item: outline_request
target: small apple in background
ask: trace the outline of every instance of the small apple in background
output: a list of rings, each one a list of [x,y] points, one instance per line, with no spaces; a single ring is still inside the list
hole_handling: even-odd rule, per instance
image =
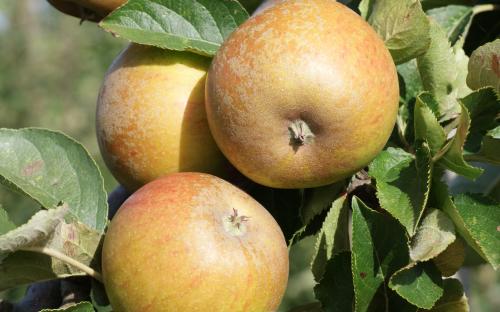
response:
[[[127,0],[47,0],[51,5],[63,13],[87,20],[97,22],[99,21],[110,13],[117,8],[127,2]]]
[[[399,89],[396,68],[389,52],[375,31],[357,14],[345,6],[331,0],[289,0],[278,4],[250,18],[229,36],[217,53],[208,74],[206,90],[207,115],[211,131],[219,147],[232,164],[242,173],[257,183],[276,188],[311,188],[333,183],[351,175],[368,164],[381,150],[387,142],[395,123],[399,100]]]
[[[182,53],[133,44],[125,49],[113,63],[107,73],[97,101],[96,125],[99,146],[103,157],[108,167],[117,180],[127,189],[131,191],[165,174],[183,171],[195,171],[211,173],[220,176],[224,176],[228,163],[216,145],[209,131],[204,104],[204,91],[206,72],[210,59],[186,52]]]
[[[113,309],[120,312],[159,311],[215,311],[219,312],[258,311],[274,311],[278,308],[287,284],[289,265],[287,247],[281,229],[267,210],[244,192],[225,181],[214,176],[198,173],[177,173],[156,180],[144,186],[128,198],[112,220],[105,237],[102,255],[102,266],[105,287]]]
[[[131,195],[131,192],[130,192],[122,186],[118,185],[113,191],[109,193],[107,201],[108,203],[108,219],[112,219],[113,217],[116,213],[125,200]]]

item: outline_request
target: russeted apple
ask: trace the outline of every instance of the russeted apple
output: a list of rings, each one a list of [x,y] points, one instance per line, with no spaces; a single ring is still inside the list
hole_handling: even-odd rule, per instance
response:
[[[125,49],[113,63],[107,73],[98,97],[96,117],[96,129],[100,150],[107,165],[114,176],[123,186],[132,191],[147,183],[165,174],[182,171],[199,171],[224,176],[228,163],[214,142],[208,127],[204,103],[204,91],[206,72],[210,60],[187,52],[182,53],[164,50],[154,47],[132,44]]]
[[[47,0],[50,4],[63,13],[87,20],[97,22],[99,21],[121,5],[127,2],[127,0]]]
[[[113,310],[122,312],[165,311],[269,312],[277,310],[287,285],[289,265],[287,248],[282,231],[268,211],[247,194],[225,181],[212,175],[197,173],[177,173],[154,180],[138,190],[126,200],[112,220],[105,236],[102,254],[102,265],[104,284]]]
[[[210,129],[220,149],[235,167],[246,176],[263,185],[279,188],[308,188],[329,184],[347,177],[368,164],[381,150],[387,142],[395,123],[398,108],[399,90],[396,68],[389,52],[375,31],[358,15],[347,7],[332,0],[288,0],[280,3],[250,18],[231,34],[216,54],[208,74],[206,89],[206,105]]]

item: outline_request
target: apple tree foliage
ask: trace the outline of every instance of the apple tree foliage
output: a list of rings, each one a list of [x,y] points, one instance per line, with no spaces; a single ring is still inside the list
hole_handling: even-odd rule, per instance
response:
[[[316,281],[314,291],[317,301],[292,311],[470,311],[461,281],[452,277],[463,264],[466,250],[478,255],[495,269],[500,267],[500,203],[487,195],[500,187],[497,179],[478,193],[475,189],[450,192],[450,172],[474,181],[485,174],[482,163],[493,165],[488,170],[500,165],[500,39],[476,45],[469,57],[464,51],[467,36],[475,17],[482,12],[495,12],[500,18],[500,7],[495,1],[421,0],[364,0],[360,1],[343,1],[369,22],[384,41],[397,65],[400,82],[400,108],[393,134],[385,149],[363,170],[345,181],[316,189],[282,190],[258,187],[248,191],[276,217],[290,245],[307,236],[316,235],[316,245],[310,268]],[[101,283],[99,251],[108,221],[108,205],[101,175],[94,161],[82,145],[60,132],[43,129],[28,128],[24,129],[0,129],[0,184],[33,199],[40,208],[26,224],[14,224],[0,205],[0,291],[24,284],[70,277],[91,275],[90,300],[52,311],[111,311]],[[133,42],[212,57],[229,34],[250,16],[236,0],[131,0],[99,23],[103,29]]]

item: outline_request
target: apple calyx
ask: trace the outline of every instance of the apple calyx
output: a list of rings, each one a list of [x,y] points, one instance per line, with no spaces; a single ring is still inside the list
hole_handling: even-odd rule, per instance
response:
[[[290,135],[290,144],[295,148],[306,144],[310,144],[313,140],[315,136],[306,122],[300,119],[298,119],[291,122],[288,128]]]
[[[223,222],[225,230],[232,235],[236,236],[240,236],[245,234],[246,232],[246,225],[245,223],[251,218],[243,215],[239,215],[237,209],[233,208],[233,214],[224,218]]]

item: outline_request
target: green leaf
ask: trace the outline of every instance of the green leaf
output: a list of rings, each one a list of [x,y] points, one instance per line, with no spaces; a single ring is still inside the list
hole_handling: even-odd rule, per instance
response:
[[[425,140],[429,145],[431,155],[435,155],[443,146],[446,140],[446,136],[444,130],[439,123],[432,108],[436,109],[437,102],[430,93],[425,92],[420,94],[417,98],[414,113],[414,119],[415,139],[420,140]]]
[[[500,126],[498,127],[496,127],[496,128],[489,131],[488,131],[487,135],[494,139],[500,139]]]
[[[473,239],[476,244],[471,244],[471,248],[477,246],[481,249],[475,251],[479,252],[496,270],[500,265],[500,234],[500,204],[486,197],[475,194],[460,194],[454,197],[454,206],[448,207],[446,211],[456,223],[462,225],[467,235],[463,235],[465,239],[468,237]]]
[[[429,30],[429,22],[421,6],[419,1],[409,0],[388,0],[384,1],[364,0],[360,3],[359,8],[363,17],[367,20],[384,41],[392,56],[396,64],[404,63],[424,53],[428,48],[430,43]]]
[[[345,195],[338,198],[332,205],[324,221],[321,229],[317,237],[315,247],[315,252],[311,264],[311,270],[317,282],[322,278],[325,271],[325,267],[328,261],[337,254],[342,251],[349,250],[348,223],[349,219],[348,210],[345,204],[346,197]]]
[[[387,211],[393,216],[405,227],[407,232],[412,236],[420,219],[427,201],[430,186],[431,166],[431,158],[430,151],[427,145],[422,142],[417,143],[416,158],[413,162],[408,163],[409,156],[405,154],[399,155],[400,150],[387,150],[391,155],[390,159],[386,154],[379,155],[369,167],[369,173],[376,178],[377,196],[382,208]],[[386,168],[392,167],[390,171],[384,176],[383,171]]]
[[[468,153],[479,153],[484,137],[489,131],[494,129],[500,125],[500,121],[497,119],[497,115],[500,114],[500,99],[492,87],[487,87],[476,90],[461,100],[463,104],[467,109],[470,115],[471,121],[469,133],[466,143],[465,148]]]
[[[420,261],[420,262],[429,260],[437,256],[445,250],[456,239],[454,226],[452,221],[448,218],[446,214],[439,210],[435,209],[431,209],[427,215],[423,219],[421,224],[417,229],[415,236],[412,238],[410,250],[410,258],[415,262]]]
[[[428,91],[432,94],[439,104],[440,121],[448,120],[457,116],[460,112],[460,106],[456,98],[466,96],[470,91],[465,82],[467,71],[467,64],[468,60],[463,50],[459,46],[451,47],[445,31],[435,22],[431,20],[431,43],[429,48],[425,54],[417,58],[417,63],[419,72],[422,79],[424,90]]]
[[[487,87],[475,91],[463,99],[461,101],[468,110],[471,118],[471,123],[468,137],[464,148],[467,154],[466,157],[470,160],[485,162],[500,165],[500,121],[497,117],[500,113],[500,99],[495,92],[492,87]]]
[[[98,250],[103,235],[81,223],[67,223],[65,219],[72,219],[67,214],[67,207],[62,206],[58,208],[38,211],[26,224],[0,236],[0,291],[15,286],[40,280],[90,273],[81,266],[90,267],[98,265],[99,261]],[[19,255],[24,255],[22,261],[18,260]]]
[[[1,205],[0,206],[0,237],[4,234],[14,229],[15,229],[16,225],[10,220],[8,215],[6,211],[3,209]]]
[[[430,312],[469,312],[469,307],[467,299],[464,293],[463,286],[459,280],[452,278],[442,280],[443,284],[444,292],[441,298],[439,299],[431,310],[427,310]]]
[[[434,204],[446,213],[451,218],[455,225],[456,230],[475,251],[491,264],[494,268],[498,268],[500,261],[500,252],[497,247],[499,246],[498,225],[500,225],[500,213],[499,204],[485,197],[478,195],[459,194],[455,197],[455,201],[449,196],[447,186],[436,178],[433,181],[433,196]]]
[[[351,312],[354,299],[353,282],[351,268],[351,253],[347,251],[339,253],[329,260],[326,265],[324,277],[320,281],[314,288],[315,296],[321,303],[324,312]]]
[[[381,181],[387,182],[391,182],[397,180],[402,170],[410,165],[410,163],[414,160],[414,156],[407,152],[402,149],[390,147],[385,150],[379,153],[369,166],[369,175],[374,178]]]
[[[458,125],[455,136],[451,139],[443,149],[446,151],[443,156],[439,159],[438,163],[444,167],[468,178],[474,179],[482,175],[483,169],[471,166],[464,160],[463,153],[464,146],[468,133],[470,122],[470,118],[466,108],[461,104],[461,112]]]
[[[384,284],[389,277],[397,270],[407,264],[409,259],[408,252],[407,240],[404,229],[401,225],[389,216],[373,211],[358,199],[354,197],[352,203],[353,214],[352,217],[353,226],[352,233],[352,270],[355,298],[355,312],[367,312],[371,303],[378,291],[385,292]]]
[[[92,304],[89,302],[80,302],[77,304],[66,308],[54,309],[44,309],[39,312],[57,312],[61,311],[70,312],[94,312],[94,308]]]
[[[62,202],[67,204],[71,212],[79,221],[96,230],[103,232],[107,222],[107,205],[103,179],[94,161],[83,147],[77,142],[61,133],[42,129],[27,128],[18,130],[8,129],[0,129],[0,178],[0,182],[10,188],[29,196],[46,208],[54,208]]]
[[[453,45],[458,41],[460,37],[464,37],[466,36],[472,20],[473,14],[473,9],[471,6],[455,5],[449,5],[433,9],[426,12],[429,16],[441,26],[446,32],[448,38],[452,45]]]
[[[416,264],[412,264],[398,271],[390,278],[389,287],[415,306],[426,309],[432,308],[436,302],[443,294],[443,289],[441,276],[439,272],[432,262],[421,262]]]
[[[135,0],[127,3],[112,13],[101,22],[100,26],[116,35],[137,43],[156,46],[160,48],[183,51],[190,51],[204,55],[213,56],[223,42],[229,35],[234,30],[248,18],[248,14],[238,2],[233,0],[187,0],[183,1],[173,0]]]
[[[487,86],[491,86],[495,88],[497,92],[500,92],[500,39],[488,43],[476,49],[472,54],[469,61],[468,66],[467,84],[473,89],[478,89]]]
[[[465,259],[465,247],[461,239],[457,238],[453,243],[448,246],[445,250],[436,257],[432,259],[434,263],[439,270],[443,276],[448,277],[454,275],[460,268],[463,264]]]
[[[418,95],[423,89],[422,81],[420,75],[418,71],[416,59],[413,59],[405,63],[397,65],[397,70],[400,75],[403,79],[404,83],[404,91],[403,96],[406,103],[408,103]]]

